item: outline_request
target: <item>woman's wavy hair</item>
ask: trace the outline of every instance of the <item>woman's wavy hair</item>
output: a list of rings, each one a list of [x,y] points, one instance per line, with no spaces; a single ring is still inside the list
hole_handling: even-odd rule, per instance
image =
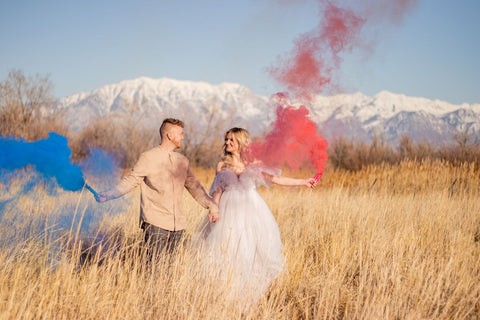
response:
[[[227,131],[224,135],[224,139],[226,140],[228,134],[231,133],[235,139],[239,144],[239,150],[242,161],[246,161],[245,154],[246,148],[250,143],[250,137],[249,132],[245,129],[237,127],[233,127]],[[233,161],[233,156],[230,152],[226,151],[226,145],[224,142],[223,149],[223,159],[222,159],[225,164],[231,164]]]

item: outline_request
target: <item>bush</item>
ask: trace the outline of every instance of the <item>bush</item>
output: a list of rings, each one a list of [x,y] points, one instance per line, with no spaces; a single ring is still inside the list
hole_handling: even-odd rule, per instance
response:
[[[370,145],[362,141],[355,141],[352,139],[347,139],[344,137],[340,137],[334,140],[329,146],[328,152],[330,164],[335,168],[357,171],[372,164],[378,165],[384,163],[395,163],[398,161],[398,157],[395,153],[390,145],[386,143],[385,139],[381,135],[375,134]]]
[[[116,122],[112,119],[108,117],[101,117],[93,121],[78,134],[73,136],[71,140],[72,155],[75,160],[80,160],[88,156],[91,148],[99,148],[112,154],[117,160],[117,164],[125,169],[133,167],[141,153],[154,146],[160,140],[157,131],[147,128],[134,126],[129,123]]]
[[[455,135],[455,140],[443,146],[435,146],[430,143],[424,142],[414,143],[410,136],[405,135],[400,138],[397,150],[387,143],[385,141],[381,135],[374,135],[372,142],[368,144],[362,141],[356,141],[342,137],[335,139],[330,145],[328,150],[329,156],[329,163],[333,168],[353,171],[357,171],[372,165],[378,165],[383,163],[390,164],[395,164],[405,160],[421,163],[424,161],[437,160],[445,161],[455,166],[467,163],[473,163],[479,166],[480,156],[480,144],[477,138],[470,134],[463,133]]]
[[[68,127],[63,120],[63,114],[59,112],[54,114],[49,113],[50,107],[54,104],[53,91],[53,86],[47,77],[43,77],[38,75],[34,77],[30,76],[26,77],[21,70],[13,70],[9,72],[6,80],[0,84],[0,136],[22,137],[29,141],[36,140],[47,136],[48,132],[54,131],[60,134],[66,135],[68,131]]]

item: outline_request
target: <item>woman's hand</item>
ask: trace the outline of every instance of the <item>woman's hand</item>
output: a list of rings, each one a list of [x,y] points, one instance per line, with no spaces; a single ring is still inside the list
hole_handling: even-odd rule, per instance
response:
[[[320,178],[322,177],[323,173],[317,173],[314,177],[310,178],[308,184],[309,182],[310,187],[313,188],[316,186]]]
[[[313,177],[311,178],[305,179],[305,183],[304,185],[309,188],[315,188],[315,187],[317,183]]]
[[[215,209],[211,208],[208,215],[209,219],[209,222],[212,223],[212,222],[214,223],[220,220],[220,215],[218,209]]]

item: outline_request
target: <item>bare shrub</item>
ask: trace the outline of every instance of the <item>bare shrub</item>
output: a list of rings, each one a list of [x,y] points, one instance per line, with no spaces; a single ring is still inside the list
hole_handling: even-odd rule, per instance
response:
[[[378,134],[373,134],[371,145],[363,141],[356,141],[342,137],[337,138],[330,145],[328,150],[330,163],[336,168],[356,171],[373,164],[378,165],[384,163],[395,163],[397,160],[397,156],[391,146],[386,141],[382,135]]]
[[[378,165],[382,163],[397,163],[397,157],[392,147],[386,140],[384,135],[379,133],[374,133],[372,137],[372,141],[369,150],[369,155],[367,163],[365,165],[375,164]]]
[[[107,118],[98,118],[82,130],[80,134],[73,139],[72,147],[74,159],[82,159],[89,155],[90,148],[99,148],[112,154],[117,160],[119,165],[123,168],[131,168],[138,159],[141,153],[153,146],[152,130],[148,130],[143,128],[136,128],[125,126],[116,126],[112,120]]]
[[[90,148],[99,148],[113,154],[122,168],[131,168],[136,162],[142,152],[154,146],[159,141],[158,130],[147,127],[141,123],[143,115],[137,111],[140,109],[139,104],[134,102],[126,103],[126,112],[112,116],[100,117],[92,121],[78,134],[72,137],[71,147],[73,151],[73,158],[77,160],[82,159],[89,155]]]
[[[328,161],[332,164],[334,168],[346,169],[350,169],[353,167],[352,163],[353,159],[352,158],[353,154],[354,144],[353,140],[349,140],[344,137],[339,137],[329,144],[328,153],[329,154]]]
[[[409,135],[402,135],[399,140],[399,146],[398,150],[400,158],[403,159],[408,159],[412,156],[411,155],[415,154],[415,147],[414,143],[412,139]]]
[[[453,142],[440,147],[435,147],[432,143],[422,141],[415,143],[410,136],[404,135],[400,137],[397,151],[390,144],[386,142],[382,135],[373,135],[372,140],[370,144],[362,141],[356,141],[342,137],[335,139],[329,146],[328,152],[330,165],[335,169],[343,169],[353,171],[357,171],[369,166],[374,165],[388,164],[395,165],[402,161],[411,161],[419,163],[437,160],[446,161],[455,166],[462,165],[466,163],[472,163],[478,166],[480,163],[480,140],[472,133],[465,132],[456,134]]]
[[[11,70],[5,81],[0,84],[0,135],[18,137],[22,137],[28,140],[34,140],[47,136],[48,132],[54,131],[61,134],[66,134],[69,129],[63,120],[63,114],[59,112],[55,114],[50,114],[49,109],[54,102],[53,91],[53,86],[48,77],[36,76],[25,76],[23,72],[19,70]]]
[[[222,114],[217,99],[206,102],[206,106],[202,113],[202,119],[199,119],[197,114],[191,111],[189,107],[185,105],[179,107],[182,118],[186,125],[184,129],[185,136],[182,151],[189,159],[192,165],[200,167],[214,167],[221,157],[223,141],[223,135],[231,126],[236,113],[232,108]]]
[[[99,117],[88,124],[80,133],[73,136],[71,145],[74,159],[79,160],[89,155],[89,149],[93,147],[100,148],[114,155],[118,160],[118,165],[125,169],[131,168],[136,162],[142,152],[156,146],[160,141],[159,128],[144,124],[152,122],[145,120],[145,115],[142,111],[141,102],[124,100],[119,111],[108,116]],[[199,113],[197,109],[187,104],[179,106],[177,117],[185,123],[183,147],[178,151],[187,156],[193,166],[200,167],[214,167],[221,157],[224,133],[230,126],[235,115],[233,110],[225,111],[218,105],[218,101],[212,100],[207,103],[205,108]]]
[[[480,142],[478,137],[473,134],[474,133],[467,130],[464,132],[460,132],[454,135],[454,139],[455,141],[443,147],[439,148],[438,153],[438,157],[451,163],[455,165],[466,163],[475,163],[478,165],[480,161]]]
[[[412,139],[409,135],[404,135],[400,137],[398,151],[398,156],[400,160],[413,160],[420,161],[428,159],[432,159],[436,158],[435,151],[436,153],[435,147],[431,143],[425,142],[419,142],[415,144]]]

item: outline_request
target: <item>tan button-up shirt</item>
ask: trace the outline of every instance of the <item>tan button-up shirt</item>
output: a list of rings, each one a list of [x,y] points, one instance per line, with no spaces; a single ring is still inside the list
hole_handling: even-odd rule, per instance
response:
[[[138,161],[130,173],[122,179],[120,183],[113,189],[105,194],[108,200],[117,198],[127,193],[140,184],[141,195],[140,225],[145,222],[166,230],[175,231],[185,229],[186,223],[186,215],[183,208],[183,191],[185,187],[197,202],[204,207],[208,209],[216,205],[211,198],[207,194],[202,186],[189,167],[189,162],[186,157],[176,152],[168,152],[158,147],[142,153]]]

